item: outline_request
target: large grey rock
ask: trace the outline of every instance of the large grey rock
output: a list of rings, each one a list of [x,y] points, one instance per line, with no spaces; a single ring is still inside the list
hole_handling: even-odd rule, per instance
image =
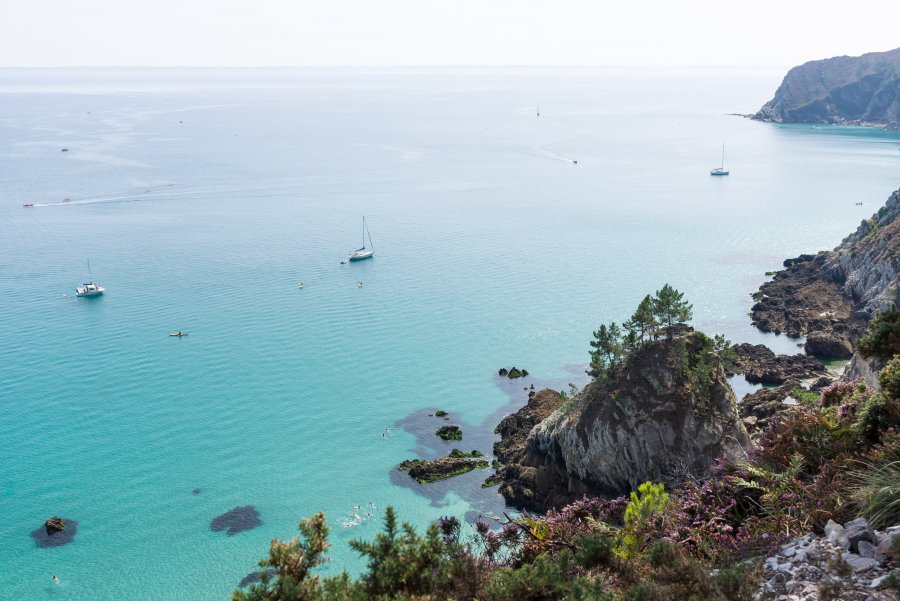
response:
[[[878,562],[874,559],[859,557],[861,556],[848,552],[842,554],[842,558],[849,564],[853,572],[857,573],[869,570],[878,566]]]
[[[858,550],[858,542],[863,541],[871,543],[875,543],[875,536],[873,531],[865,518],[860,517],[844,524],[845,533],[850,544],[851,549],[856,553]]]
[[[749,443],[749,438],[738,415],[734,394],[716,357],[702,355],[702,334],[692,331],[670,342],[663,340],[649,343],[628,361],[614,382],[595,381],[584,390],[573,410],[556,412],[533,428],[528,438],[526,464],[544,467],[563,486],[572,489],[572,479],[599,493],[620,494],[633,490],[642,482],[658,478],[672,468],[702,472],[717,457],[727,454],[741,454]],[[678,353],[708,362],[711,382],[705,390],[688,383]]]
[[[863,558],[876,559],[876,547],[871,543],[864,540],[857,541],[858,554]]]
[[[844,527],[829,519],[829,520],[824,528],[824,532],[827,540],[832,544],[846,551],[850,548],[850,543]]]

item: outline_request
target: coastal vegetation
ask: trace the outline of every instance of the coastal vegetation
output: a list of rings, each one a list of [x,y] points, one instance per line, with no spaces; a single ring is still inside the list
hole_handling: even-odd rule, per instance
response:
[[[900,309],[892,307],[875,316],[869,324],[867,333],[857,341],[857,349],[865,356],[871,356],[889,358],[896,354],[900,353]]]
[[[684,295],[666,283],[652,298],[648,294],[639,304],[632,316],[620,326],[615,322],[601,325],[593,334],[593,340],[589,342],[592,349],[590,353],[591,359],[588,374],[594,377],[606,378],[614,376],[628,354],[638,349],[647,341],[656,340],[661,333],[665,333],[667,339],[671,340],[677,325],[690,321],[692,317],[692,305],[683,299]]]

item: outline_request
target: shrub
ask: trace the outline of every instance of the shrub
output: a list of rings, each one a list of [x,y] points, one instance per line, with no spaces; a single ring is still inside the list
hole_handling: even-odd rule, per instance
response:
[[[645,482],[639,486],[637,492],[631,492],[630,501],[624,515],[624,526],[622,532],[620,553],[625,557],[634,557],[644,545],[647,535],[655,529],[651,521],[653,517],[663,514],[668,507],[669,497],[664,485],[651,482]]]
[[[883,392],[888,396],[895,399],[900,397],[900,354],[893,357],[886,365],[879,374],[878,379]]]
[[[900,426],[900,398],[890,398],[884,393],[878,393],[872,395],[857,411],[857,416],[856,426],[863,436],[870,441],[875,442],[879,441],[883,432],[892,427]]]
[[[900,311],[895,306],[878,314],[869,322],[867,333],[857,341],[857,347],[862,354],[868,356],[891,357],[896,354],[900,354]]]

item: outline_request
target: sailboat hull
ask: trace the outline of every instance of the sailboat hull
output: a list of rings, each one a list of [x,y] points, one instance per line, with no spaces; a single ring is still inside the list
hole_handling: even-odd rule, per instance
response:
[[[365,260],[373,257],[374,251],[358,251],[353,253],[349,257],[349,261],[353,262]]]

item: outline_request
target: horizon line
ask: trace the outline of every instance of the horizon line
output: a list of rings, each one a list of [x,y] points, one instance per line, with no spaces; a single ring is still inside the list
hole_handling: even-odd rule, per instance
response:
[[[615,64],[510,64],[424,64],[420,65],[386,64],[382,65],[368,64],[316,65],[78,65],[0,66],[0,70],[27,70],[76,69],[275,69],[444,69],[477,68],[491,69],[504,68],[524,68],[547,69],[572,68],[578,69],[601,68],[646,69],[730,68],[747,69],[768,69],[785,68],[785,65],[746,65],[724,64],[680,64],[676,65],[664,64],[640,65]]]

